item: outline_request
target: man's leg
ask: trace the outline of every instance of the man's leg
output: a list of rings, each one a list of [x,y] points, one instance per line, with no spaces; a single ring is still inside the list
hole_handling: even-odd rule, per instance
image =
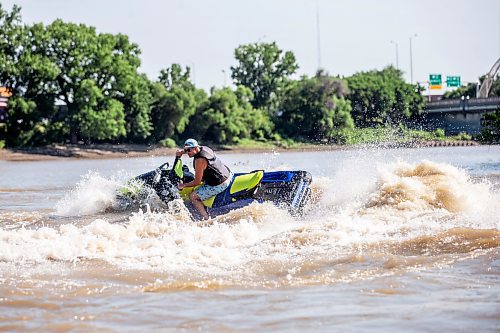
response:
[[[204,219],[209,219],[209,216],[202,201],[198,195],[195,191],[194,191],[190,193],[190,197],[191,201],[195,207],[202,217]]]

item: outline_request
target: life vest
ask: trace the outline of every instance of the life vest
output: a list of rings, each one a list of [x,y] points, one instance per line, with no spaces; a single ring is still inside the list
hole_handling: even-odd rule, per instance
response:
[[[202,158],[206,159],[208,163],[207,167],[204,171],[202,179],[206,184],[211,186],[215,186],[219,185],[228,179],[230,172],[229,168],[220,161],[216,156],[212,149],[205,146],[200,146],[200,151],[198,154],[194,155],[193,166],[195,168],[197,159]]]

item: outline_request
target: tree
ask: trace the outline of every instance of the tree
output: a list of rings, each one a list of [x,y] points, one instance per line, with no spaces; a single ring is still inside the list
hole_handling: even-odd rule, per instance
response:
[[[357,73],[350,77],[346,78],[350,92],[347,97],[351,102],[353,110],[352,114],[354,118],[356,126],[363,127],[372,127],[382,125],[398,124],[420,114],[424,105],[424,98],[420,93],[422,88],[418,86],[405,83],[402,77],[402,72],[391,66],[381,71],[373,70],[373,71]]]
[[[480,141],[486,143],[496,143],[496,144],[500,143],[500,109],[497,109],[494,113],[484,114],[482,121],[483,124],[479,138]]]
[[[443,97],[443,99],[459,99],[463,96],[468,96],[472,98],[476,98],[476,93],[479,88],[477,83],[468,83],[467,85],[458,88],[452,91],[446,92]],[[500,97],[500,75],[497,75],[493,82],[489,92],[489,97]],[[484,74],[483,76],[479,77],[479,85],[482,85],[486,77]]]
[[[468,96],[472,98],[476,98],[477,84],[475,83],[469,83],[465,86],[463,86],[456,89],[452,91],[448,91],[443,95],[443,99],[459,99],[463,96]]]
[[[58,92],[58,98],[68,106],[68,124],[72,142],[76,142],[80,135],[79,120],[80,104],[75,102],[75,97],[80,89],[86,90],[82,83],[92,79],[94,87],[102,92],[103,102],[98,104],[102,108],[94,111],[101,113],[100,118],[108,117],[108,121],[122,127],[115,130],[106,135],[108,139],[118,138],[128,134],[132,137],[146,137],[150,134],[151,128],[149,113],[150,96],[148,82],[137,71],[140,64],[139,56],[140,51],[136,45],[129,42],[125,35],[97,34],[95,28],[56,20],[46,28],[49,37],[42,41],[40,49],[57,67],[60,71],[54,82]],[[116,102],[120,102],[124,112],[111,112],[105,105],[116,105],[111,109],[118,110]],[[125,129],[125,117],[127,117],[129,126]],[[123,120],[115,119],[123,114]],[[106,130],[105,124],[101,130]]]
[[[72,142],[82,139],[89,140],[113,140],[126,136],[135,139],[143,139],[149,136],[152,129],[150,117],[151,91],[150,83],[146,76],[138,73],[140,49],[124,35],[98,34],[93,27],[68,23],[58,20],[47,26],[36,24],[29,26],[20,24],[20,10],[16,5],[10,15],[2,10],[0,5],[0,23],[2,38],[0,42],[0,83],[12,90],[14,102],[8,105],[8,136],[12,144],[39,144],[48,141],[62,141],[70,137]],[[96,102],[92,105],[85,104],[94,98]],[[64,106],[56,108],[56,104]],[[40,129],[35,133],[34,128]],[[91,92],[91,96],[84,95]]]
[[[290,51],[283,52],[274,41],[273,43],[258,43],[239,46],[234,53],[238,64],[230,69],[232,72],[231,76],[237,86],[241,85],[250,89],[254,96],[251,103],[254,108],[264,108],[270,111],[280,95],[282,90],[284,89],[290,75],[294,74],[298,67],[294,54]]]
[[[351,110],[350,103],[344,97],[347,92],[346,83],[338,78],[334,78],[323,72],[319,71],[316,76],[310,78],[304,77],[300,80],[295,82],[287,90],[277,118],[278,129],[285,135],[292,138],[323,139],[330,139],[334,137],[339,130],[352,129],[354,124],[350,114]]]
[[[50,132],[51,124],[49,120],[56,112],[53,87],[45,82],[55,79],[59,70],[43,55],[37,53],[37,41],[44,38],[44,30],[37,26],[29,27],[21,24],[20,7],[14,6],[11,12],[4,11],[0,5],[0,85],[6,87],[12,92],[7,111],[7,121],[4,134],[8,145],[23,145],[43,143],[46,135]]]
[[[183,71],[180,65],[174,63],[171,67],[161,71],[158,82],[153,86],[153,97],[152,118],[155,125],[153,135],[153,140],[158,141],[182,134],[189,122],[189,118],[195,113],[197,107],[206,99],[206,95],[204,91],[196,88],[190,81],[190,68],[188,67]]]
[[[73,105],[80,111],[72,116],[75,118],[72,121],[79,124],[80,135],[84,138],[91,138],[99,140],[112,139],[126,134],[123,108],[123,104],[115,99],[105,97],[102,91],[93,80],[86,79],[82,81],[74,97]]]
[[[211,95],[198,109],[196,113],[191,119],[187,134],[197,137],[206,142],[211,142],[221,144],[233,144],[237,143],[242,139],[260,139],[269,138],[273,129],[273,125],[267,113],[261,109],[254,109],[250,102],[253,97],[252,92],[246,87],[240,86],[234,91],[227,87],[220,89],[212,88]]]

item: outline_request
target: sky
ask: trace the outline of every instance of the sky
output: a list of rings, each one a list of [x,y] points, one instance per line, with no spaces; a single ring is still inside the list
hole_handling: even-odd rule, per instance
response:
[[[196,85],[207,90],[214,86],[220,87],[231,83],[230,67],[235,65],[234,51],[240,44],[276,41],[280,49],[293,52],[299,66],[296,76],[305,75],[312,76],[320,66],[332,75],[348,76],[361,71],[380,70],[389,65],[398,66],[405,74],[405,79],[409,82],[413,71],[413,82],[427,82],[429,74],[440,74],[444,76],[461,76],[462,82],[477,82],[479,76],[486,74],[500,56],[500,0],[246,0],[15,0],[0,0],[4,8],[10,11],[14,4],[21,6],[22,21],[29,24],[39,22],[49,24],[56,19],[93,26],[100,32],[125,34],[142,49],[140,70],[153,80],[157,78],[160,71],[175,63],[192,67],[192,79]],[[410,57],[410,38],[412,49]]]

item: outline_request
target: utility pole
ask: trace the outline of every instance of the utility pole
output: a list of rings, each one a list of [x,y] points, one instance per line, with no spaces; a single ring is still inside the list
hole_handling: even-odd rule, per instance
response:
[[[223,69],[222,68],[223,78],[224,86],[225,88],[227,84],[226,79],[226,71]]]
[[[417,36],[416,32],[415,34],[409,37],[410,49],[410,72],[411,84],[413,84],[413,63],[412,46],[412,38]]]
[[[193,62],[191,62],[192,68],[191,67],[192,71],[192,77],[193,83],[196,87],[196,80],[195,67],[195,63]]]
[[[316,2],[316,14],[317,32],[317,48],[318,66],[318,70],[322,69],[321,68],[321,56],[320,37],[320,26],[319,9],[319,5],[317,0]]]
[[[399,62],[398,58],[399,60],[398,51],[398,43],[394,42],[396,41],[391,40],[390,42],[395,45],[396,62],[396,67],[399,71]]]

